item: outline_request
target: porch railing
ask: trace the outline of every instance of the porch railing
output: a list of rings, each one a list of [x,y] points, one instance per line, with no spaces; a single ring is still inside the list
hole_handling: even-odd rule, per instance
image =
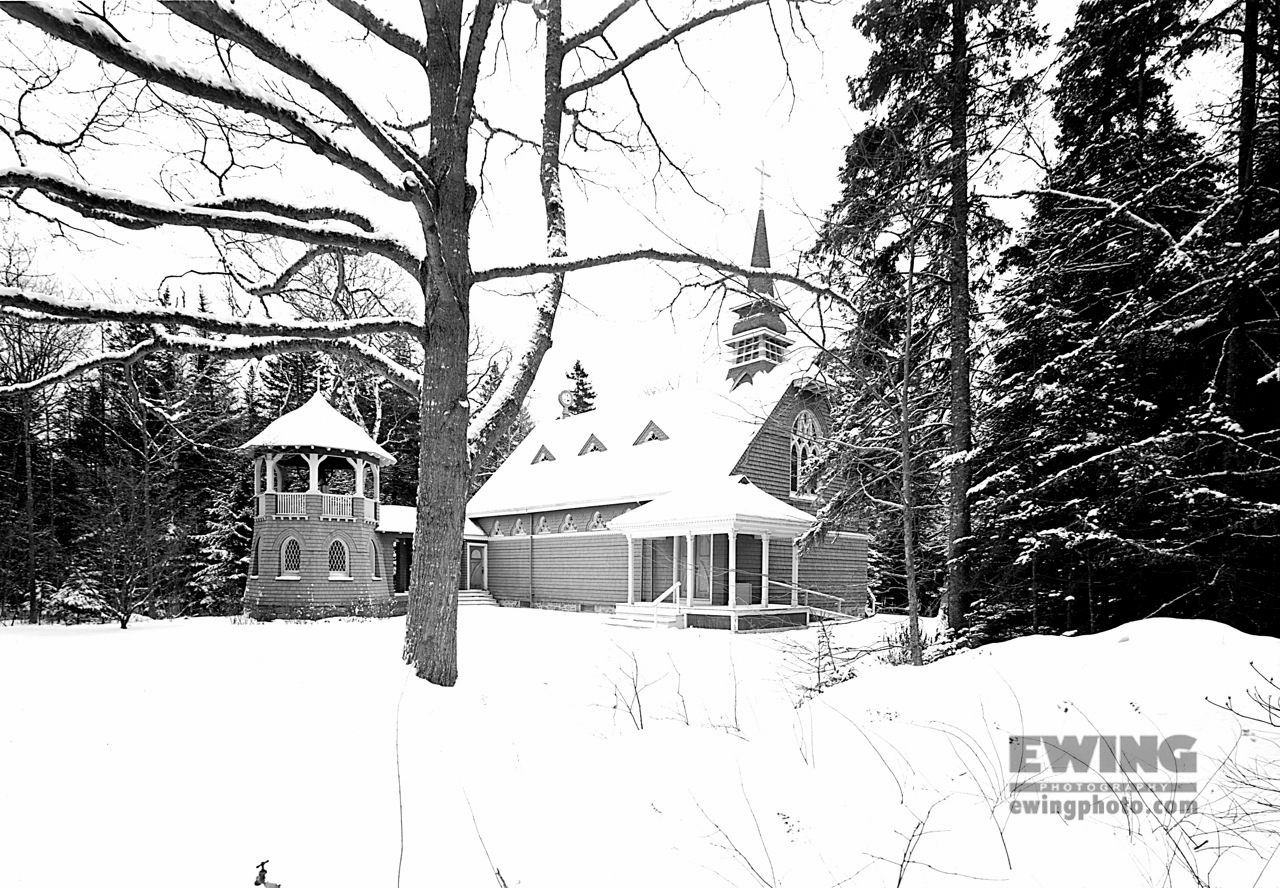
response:
[[[321,494],[321,517],[328,518],[354,518],[354,497],[342,494]]]
[[[275,515],[290,517],[306,517],[306,493],[277,493]]]

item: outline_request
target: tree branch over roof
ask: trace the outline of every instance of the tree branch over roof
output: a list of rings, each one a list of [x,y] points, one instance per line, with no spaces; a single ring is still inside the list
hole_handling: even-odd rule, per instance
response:
[[[204,337],[169,333],[157,325],[151,328],[152,336],[122,351],[106,352],[66,364],[57,370],[36,379],[0,386],[0,395],[32,391],[65,382],[73,378],[110,366],[130,365],[149,356],[162,353],[203,354],[223,360],[249,359],[290,352],[322,352],[345,355],[356,359],[412,395],[419,395],[420,376],[357,340],[322,338],[303,336],[282,336],[241,340],[217,340]]]
[[[696,265],[736,276],[767,278],[799,287],[815,295],[836,298],[840,295],[825,285],[816,283],[809,279],[792,273],[769,268],[759,268],[744,266],[696,253],[681,253],[648,248],[637,249],[589,257],[554,257],[511,266],[497,266],[476,271],[474,277],[475,283],[545,274],[558,274],[640,260]]]

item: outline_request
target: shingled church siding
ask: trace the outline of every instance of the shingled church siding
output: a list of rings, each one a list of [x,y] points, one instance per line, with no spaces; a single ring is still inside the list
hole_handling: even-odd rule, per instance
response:
[[[801,587],[839,596],[845,603],[845,613],[860,614],[867,601],[867,576],[866,571],[868,542],[865,538],[849,535],[837,535],[829,538],[819,547],[801,555],[799,571]],[[810,603],[817,607],[831,607],[834,603],[815,598]]]
[[[804,511],[816,514],[817,504],[813,499],[792,497],[790,483],[790,455],[791,429],[797,415],[804,408],[813,412],[824,430],[828,423],[828,415],[823,402],[812,394],[791,389],[784,395],[739,460],[732,473],[745,475],[751,482],[767,493]]]
[[[543,534],[489,538],[490,593],[504,603],[514,602],[576,610],[582,607],[603,609],[627,601],[627,541],[623,534],[602,532],[580,532],[571,534]],[[636,545],[636,577],[640,575],[640,546]],[[530,594],[530,566],[533,574],[532,598]]]

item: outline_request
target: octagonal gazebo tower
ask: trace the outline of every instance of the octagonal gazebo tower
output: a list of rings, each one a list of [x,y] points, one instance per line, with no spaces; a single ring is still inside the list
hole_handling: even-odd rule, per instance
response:
[[[249,574],[244,600],[245,614],[257,619],[310,619],[348,615],[385,616],[393,609],[394,559],[378,533],[380,469],[396,461],[359,426],[340,414],[317,392],[307,403],[277,419],[241,448],[253,451],[255,515]]]

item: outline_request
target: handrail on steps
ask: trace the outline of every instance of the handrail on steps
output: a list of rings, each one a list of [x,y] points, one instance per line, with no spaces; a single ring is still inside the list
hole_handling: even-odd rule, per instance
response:
[[[678,590],[680,589],[681,584],[678,580],[660,596],[651,603],[652,615],[652,623],[656,626],[659,605],[670,598],[675,593],[677,606],[679,602]]]

